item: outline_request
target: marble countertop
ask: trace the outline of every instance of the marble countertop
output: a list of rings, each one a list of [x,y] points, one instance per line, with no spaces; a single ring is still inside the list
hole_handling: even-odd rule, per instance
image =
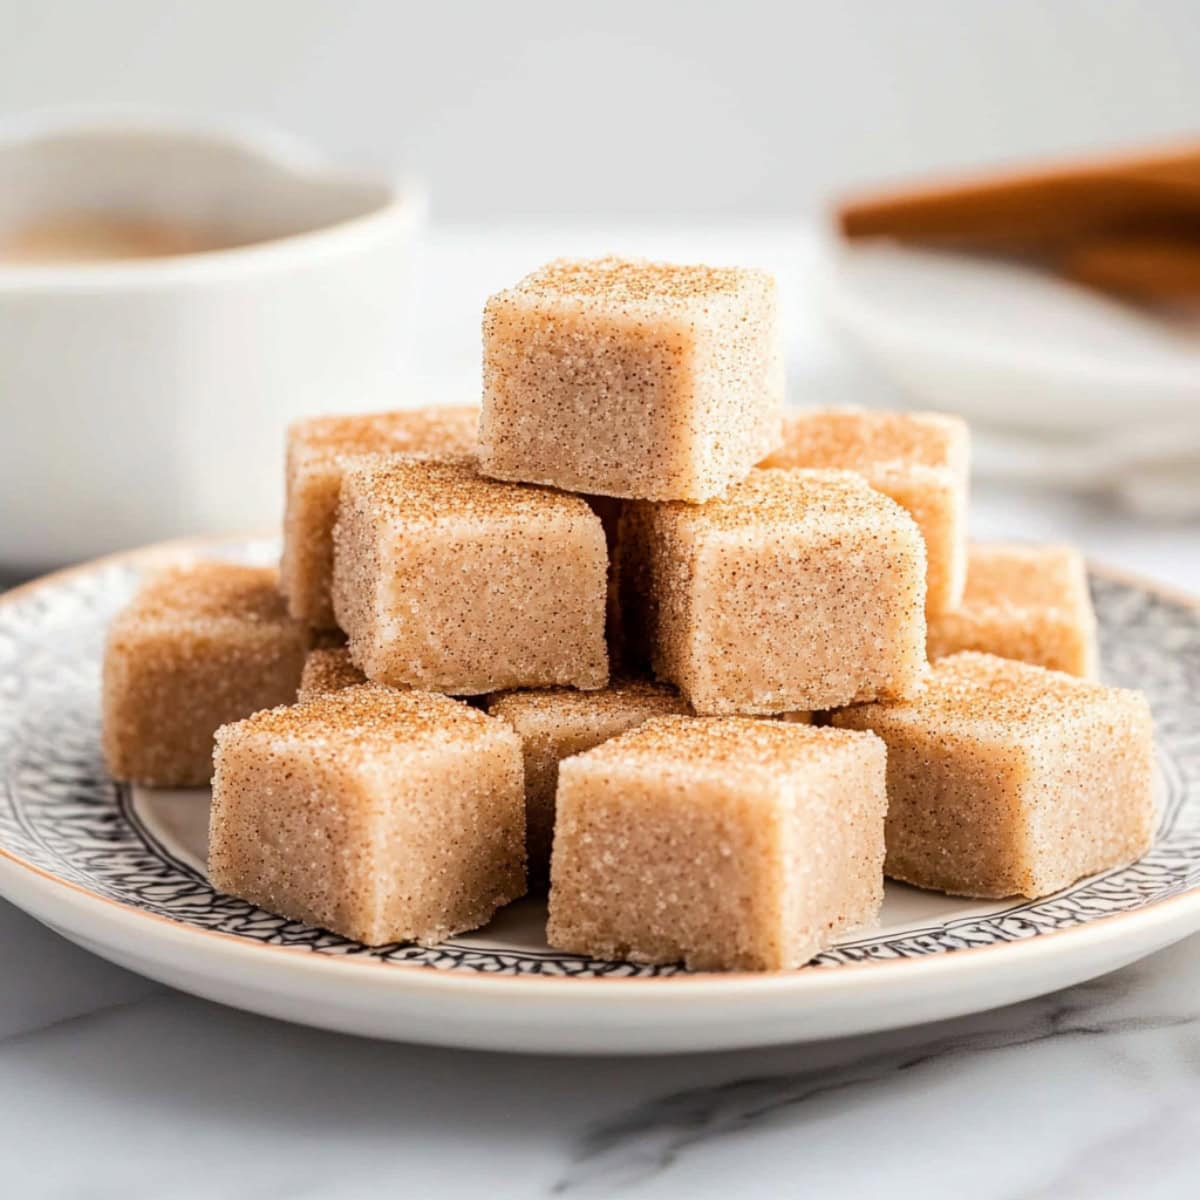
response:
[[[970,1196],[975,1200],[1194,1196],[1200,1168],[1200,937],[1091,984],[994,1013],[905,1031],[813,1046],[663,1059],[534,1058],[383,1044],[304,1029],[225,1009],[142,981],[72,947],[8,906],[0,906],[0,940],[7,965],[0,988],[0,1150],[5,1196],[73,1198],[271,1198],[624,1196],[673,1197],[877,1196]]]
[[[27,1198],[269,1198],[625,1196],[638,1197],[910,1196],[1010,1200],[1194,1196],[1200,1179],[1200,936],[1095,982],[1050,997],[966,1019],[816,1046],[663,1059],[530,1058],[376,1043],[291,1026],[215,1006],[142,980],[86,954],[0,901],[0,1195]],[[977,486],[973,516],[977,536],[1073,539],[1097,558],[1200,593],[1200,527],[1152,524],[1080,499]],[[462,240],[440,245],[449,272]]]

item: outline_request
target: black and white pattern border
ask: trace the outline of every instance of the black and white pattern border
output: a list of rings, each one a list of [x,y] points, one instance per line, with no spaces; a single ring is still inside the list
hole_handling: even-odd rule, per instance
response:
[[[0,844],[15,857],[99,896],[201,929],[324,954],[479,973],[627,977],[674,974],[679,968],[600,962],[570,955],[448,943],[433,948],[404,944],[372,949],[214,892],[200,873],[172,856],[142,825],[123,791],[104,773],[98,746],[99,665],[106,621],[133,590],[136,568],[116,561],[65,576],[0,606]],[[1154,710],[1166,791],[1158,834],[1152,850],[1135,865],[1082,882],[1051,898],[891,935],[866,935],[822,954],[813,965],[824,969],[866,961],[908,958],[1025,939],[1149,905],[1200,886],[1200,613],[1180,602],[1098,574],[1092,580],[1107,679],[1146,690]],[[205,552],[268,562],[277,549],[269,542],[237,543]]]

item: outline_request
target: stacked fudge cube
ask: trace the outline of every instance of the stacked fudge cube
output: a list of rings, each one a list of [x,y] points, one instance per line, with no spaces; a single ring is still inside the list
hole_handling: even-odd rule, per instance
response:
[[[212,776],[213,734],[221,725],[294,698],[304,665],[307,640],[305,628],[288,616],[275,570],[220,562],[170,563],[151,573],[131,603],[119,613],[110,626],[103,671],[104,712],[102,736],[105,759],[113,776],[150,786],[187,787],[206,785]]]
[[[333,538],[342,479],[347,470],[379,458],[402,453],[423,458],[471,453],[478,424],[478,410],[468,405],[356,416],[319,417],[297,423],[289,432],[286,457],[286,497],[284,550],[280,567],[282,589],[291,615],[313,628],[337,628],[332,606]]]
[[[343,481],[334,542],[333,609],[348,637],[350,656],[371,681],[458,695],[479,695],[510,687],[566,685],[595,690],[608,682],[608,662],[604,634],[607,593],[607,551],[602,523],[583,498],[554,490],[504,483],[485,477],[472,461],[394,460],[350,470]]]
[[[209,870],[214,885],[266,908],[371,943],[435,940],[485,924],[500,907],[549,882],[549,944],[572,952],[704,969],[772,970],[798,966],[880,911],[884,875],[958,895],[1040,895],[1144,853],[1152,833],[1152,729],[1143,697],[1095,683],[1095,628],[1081,559],[1069,548],[967,544],[967,429],[944,414],[785,410],[775,283],[763,272],[603,259],[553,263],[488,301],[483,318],[483,406],[304,420],[289,431],[284,550],[280,573],[211,562],[152,579],[113,625],[105,666],[105,751],[113,774],[151,786],[213,784]]]
[[[796,710],[824,710],[858,701],[907,696],[920,687],[927,669],[924,623],[926,552],[918,527],[898,505],[850,472],[756,469],[720,497],[704,504],[631,502],[622,518],[618,540],[618,604],[629,642],[648,660],[656,675],[677,685],[699,715],[777,714]]]
[[[520,743],[515,731],[469,706],[442,695],[366,685],[345,688],[292,705],[262,711],[217,730],[209,866],[212,885],[266,908],[337,931],[368,944],[410,939],[434,941],[485,924],[498,908],[524,894],[524,791]]]

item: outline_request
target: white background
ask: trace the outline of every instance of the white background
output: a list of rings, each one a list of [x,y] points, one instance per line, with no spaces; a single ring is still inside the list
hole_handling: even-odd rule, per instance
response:
[[[666,217],[680,222],[805,215],[840,188],[918,173],[1177,136],[1200,126],[1200,9],[1195,0],[869,0],[694,2],[527,0],[405,3],[398,0],[0,0],[0,114],[63,104],[120,102],[253,117],[290,129],[363,166],[402,166],[431,181],[439,219],[458,221],[555,217],[616,221]]]

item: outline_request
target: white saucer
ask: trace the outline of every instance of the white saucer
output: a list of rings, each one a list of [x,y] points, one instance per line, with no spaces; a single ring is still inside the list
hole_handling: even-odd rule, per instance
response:
[[[103,772],[98,745],[98,666],[107,620],[132,591],[138,570],[165,551],[161,548],[104,560],[37,581],[0,600],[0,893],[64,935],[116,963],[207,998],[297,1022],[390,1039],[504,1050],[582,1053],[637,1053],[721,1049],[827,1038],[951,1017],[1043,994],[1120,967],[1200,928],[1200,616],[1193,601],[1098,571],[1093,579],[1107,677],[1148,691],[1159,733],[1161,822],[1154,848],[1140,863],[1081,882],[1042,902],[978,903],[890,885],[880,926],[856,933],[800,971],[767,975],[692,976],[678,969],[597,962],[549,950],[542,939],[543,906],[532,899],[511,907],[486,929],[431,948],[401,945],[372,950],[213,892],[203,875],[206,793],[129,791],[114,784]],[[278,551],[274,543],[240,541],[203,547],[214,554],[266,562]]]
[[[832,322],[864,350],[915,406],[956,412],[992,428],[1030,433],[1094,435],[1127,427],[1193,425],[1200,392],[1200,338],[1194,328],[1175,325],[1035,269],[1000,261],[886,244],[844,247],[829,257],[820,299]]]

